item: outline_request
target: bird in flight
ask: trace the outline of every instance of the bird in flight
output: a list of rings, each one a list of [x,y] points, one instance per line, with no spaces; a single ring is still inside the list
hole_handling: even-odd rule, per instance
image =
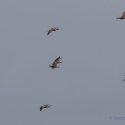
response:
[[[125,13],[124,11],[121,17],[117,17],[116,19],[125,19]]]
[[[46,104],[40,107],[40,111],[44,108],[50,108],[51,106],[52,105]]]
[[[56,68],[60,68],[56,65],[63,62],[60,62],[61,57],[60,56],[56,59],[54,59],[56,60],[52,63],[53,64],[48,66],[53,69]]]
[[[55,28],[52,28],[48,31],[47,35],[48,35],[53,31],[59,30],[59,28],[57,27],[53,27]]]

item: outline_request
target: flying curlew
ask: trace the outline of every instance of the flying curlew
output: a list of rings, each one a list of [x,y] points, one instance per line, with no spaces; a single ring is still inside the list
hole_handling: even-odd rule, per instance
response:
[[[51,106],[52,105],[46,104],[40,107],[40,111],[44,108],[50,108]]]
[[[59,30],[59,28],[57,27],[53,27],[55,28],[52,28],[48,31],[47,35],[48,35],[53,31]]]
[[[52,69],[56,68],[60,68],[56,65],[63,62],[60,62],[61,57],[60,56],[56,59],[54,59],[56,60],[52,63],[53,64],[48,66],[52,68]]]

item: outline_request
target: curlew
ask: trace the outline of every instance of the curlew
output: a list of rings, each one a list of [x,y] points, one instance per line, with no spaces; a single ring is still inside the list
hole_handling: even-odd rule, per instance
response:
[[[47,35],[48,35],[53,31],[59,30],[59,28],[57,27],[53,27],[55,28],[52,28],[48,31]]]
[[[52,105],[46,104],[40,107],[40,111],[44,108],[50,108],[51,106]]]
[[[60,62],[61,57],[60,56],[56,59],[54,59],[56,60],[52,63],[53,64],[48,66],[52,68],[52,69],[56,68],[60,68],[56,65],[63,62]]]

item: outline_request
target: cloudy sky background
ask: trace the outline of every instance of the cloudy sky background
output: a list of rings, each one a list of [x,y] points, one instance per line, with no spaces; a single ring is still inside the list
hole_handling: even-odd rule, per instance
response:
[[[125,125],[125,120],[115,120],[114,117],[125,117],[125,83],[123,81],[125,73],[125,20],[117,20],[116,17],[121,16],[125,9],[125,0],[78,0],[8,0],[1,0],[0,3],[0,124],[3,125],[119,125]],[[49,66],[58,56],[62,57],[62,64],[59,64],[59,69],[50,69]],[[47,36],[47,31],[54,26],[59,27],[59,31],[53,32]],[[39,107],[47,103],[52,105],[52,107],[48,109],[43,109],[40,113]]]

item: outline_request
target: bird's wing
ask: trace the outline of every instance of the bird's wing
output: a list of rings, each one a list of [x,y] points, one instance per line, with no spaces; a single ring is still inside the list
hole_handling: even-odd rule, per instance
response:
[[[60,58],[59,56],[57,59],[56,58],[52,64],[53,65],[57,65],[57,63]]]
[[[54,27],[55,30],[59,30],[59,27]]]
[[[55,61],[59,61],[61,59],[60,56],[59,57],[55,59]]]
[[[52,106],[49,104],[47,104],[47,108],[50,108]]]
[[[48,35],[53,31],[51,31],[49,30],[47,34]]]
[[[125,11],[122,15],[122,17],[125,17]]]
[[[47,35],[48,35],[52,32],[48,31]]]
[[[40,111],[44,108],[41,106],[40,109]]]
[[[57,65],[57,61],[54,61],[52,64],[52,66],[56,66]]]
[[[55,61],[51,64],[54,66],[56,66],[61,58],[60,59],[60,55],[59,57],[55,59]]]
[[[48,32],[47,36],[48,35],[53,31],[53,28],[51,28]]]
[[[59,61],[60,61],[61,57],[60,56],[56,59],[55,60],[56,65]]]

